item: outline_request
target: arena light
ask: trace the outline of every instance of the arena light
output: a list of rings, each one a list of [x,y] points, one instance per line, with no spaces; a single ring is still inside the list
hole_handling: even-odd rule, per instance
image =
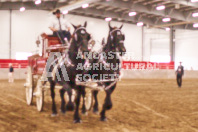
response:
[[[107,17],[106,19],[105,17],[105,21],[111,21],[113,19],[111,17]]]
[[[194,24],[193,25],[194,28],[198,28],[198,23],[196,23]]]
[[[16,52],[15,58],[17,59],[15,60],[27,60],[29,56],[33,55],[31,54],[33,53],[23,52]]]
[[[194,17],[198,17],[198,12],[194,13],[192,13],[193,18]]]
[[[198,0],[191,0],[191,2],[198,2]]]
[[[35,3],[37,5],[41,4],[41,0],[36,0]]]
[[[168,27],[164,29],[167,31],[170,31],[170,28]]]
[[[163,18],[162,20],[163,22],[167,22],[171,21],[171,18]]]
[[[159,62],[163,63],[167,63],[171,62],[171,57],[168,55],[151,55],[150,58],[150,62],[156,62],[161,63]]]
[[[68,10],[66,10],[61,13],[65,14],[63,15],[68,14]]]
[[[84,4],[83,3],[82,8],[86,8],[89,7],[89,4]]]
[[[25,7],[21,7],[20,10],[21,12],[25,11]]]
[[[144,25],[143,22],[139,22],[138,21],[137,26],[143,26]]]
[[[165,6],[163,5],[159,5],[161,6],[157,6],[156,9],[157,10],[164,10],[165,8]]]
[[[129,16],[134,16],[138,13],[135,12],[129,12]]]

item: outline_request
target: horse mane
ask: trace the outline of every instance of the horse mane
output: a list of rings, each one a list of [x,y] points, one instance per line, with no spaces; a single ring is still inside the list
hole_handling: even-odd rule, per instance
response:
[[[111,42],[111,38],[110,34],[111,30],[110,29],[108,36],[107,41],[103,48],[104,53],[105,52],[109,52],[107,51],[111,49],[109,49],[110,47]],[[118,27],[113,27],[113,31],[114,30]]]

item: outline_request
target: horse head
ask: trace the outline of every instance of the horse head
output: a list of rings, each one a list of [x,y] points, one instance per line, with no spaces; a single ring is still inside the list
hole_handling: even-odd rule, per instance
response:
[[[123,23],[119,28],[115,27],[112,27],[109,21],[109,35],[107,45],[110,47],[108,48],[112,50],[111,51],[115,52],[119,52],[121,56],[124,55],[125,51],[126,53],[126,49],[124,45],[125,37],[125,36],[122,32],[121,30],[123,26]]]
[[[73,38],[73,43],[75,44],[70,46],[75,46],[76,48],[74,49],[78,49],[78,51],[83,53],[85,52],[89,52],[88,43],[91,38],[90,34],[86,31],[87,22],[85,22],[83,26],[80,25],[76,26],[72,24],[75,30],[74,29]]]

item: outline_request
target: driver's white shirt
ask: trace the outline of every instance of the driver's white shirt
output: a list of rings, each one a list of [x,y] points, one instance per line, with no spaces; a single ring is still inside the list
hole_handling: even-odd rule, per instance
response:
[[[67,32],[69,25],[69,24],[66,19],[65,19],[61,17],[60,18],[61,28],[62,30],[66,30]],[[54,17],[54,18],[51,23],[50,26],[51,27],[55,28],[56,30],[60,30],[60,27],[58,18]]]

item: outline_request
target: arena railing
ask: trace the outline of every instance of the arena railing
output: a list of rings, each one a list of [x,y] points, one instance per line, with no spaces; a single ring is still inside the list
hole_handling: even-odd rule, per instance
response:
[[[127,69],[131,70],[129,69],[138,70],[155,70],[166,69],[173,70],[175,66],[174,62],[164,63],[151,62],[141,61],[123,61],[122,63],[122,67],[123,69]]]
[[[166,63],[149,62],[143,61],[123,61],[122,64],[122,68],[125,69],[137,69],[141,70],[150,69],[168,69],[173,70],[175,66],[174,62]],[[26,68],[28,65],[28,61],[26,60],[21,60],[5,59],[0,59],[0,68],[9,68],[9,64],[12,64],[14,68]]]
[[[13,67],[16,68],[27,68],[28,64],[28,61],[26,60],[21,60],[7,59],[0,59],[0,68],[9,68],[9,66],[11,63]]]

